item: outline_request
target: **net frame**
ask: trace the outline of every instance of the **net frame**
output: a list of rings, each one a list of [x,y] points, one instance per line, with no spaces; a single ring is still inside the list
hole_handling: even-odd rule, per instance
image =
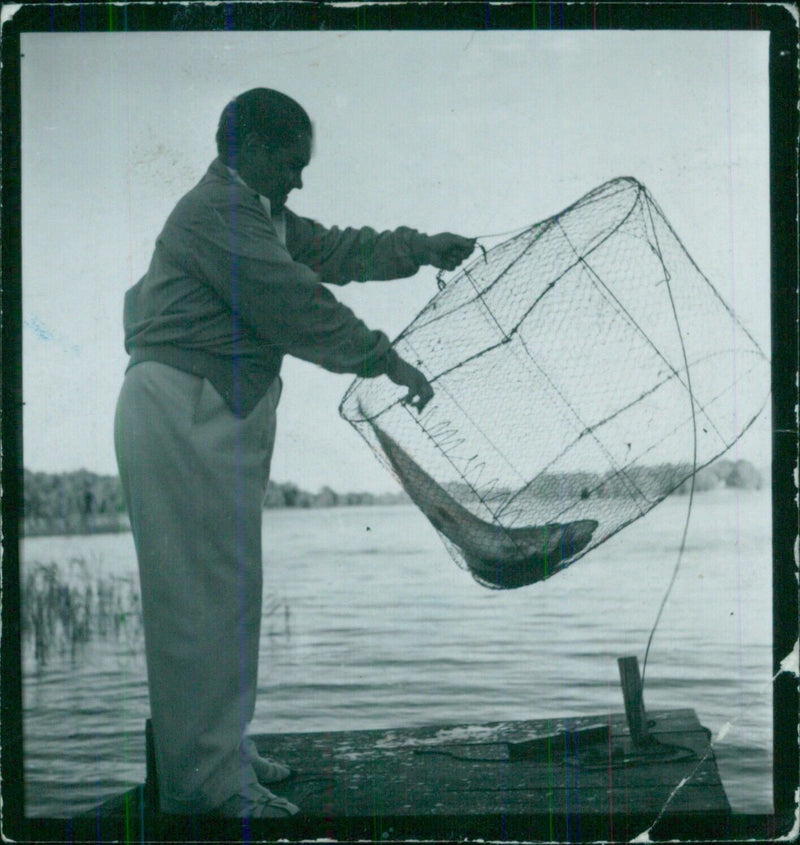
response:
[[[581,503],[605,495],[635,503],[626,513],[605,521],[587,544],[531,580],[543,580],[567,567],[632,523],[725,453],[747,431],[765,407],[770,391],[760,389],[762,378],[769,384],[769,362],[762,349],[693,260],[645,186],[632,177],[619,177],[599,186],[561,212],[523,230],[468,262],[426,305],[392,343],[400,355],[423,370],[437,393],[433,402],[419,416],[403,404],[404,392],[384,379],[355,379],[344,395],[339,409],[387,468],[416,499],[386,448],[387,436],[429,471],[431,480],[448,497],[510,539],[521,526],[591,518]],[[661,374],[631,399],[613,401],[604,415],[587,416],[581,396],[557,370],[555,360],[526,327],[559,318],[558,299],[566,299],[570,288],[591,294],[593,306]],[[559,448],[542,458],[535,472],[520,466],[508,429],[500,443],[468,402],[458,390],[458,374],[469,368],[488,371],[500,351],[524,374],[519,386],[536,388],[550,402],[558,422],[573,433]],[[658,396],[659,407],[670,409],[671,420],[662,424],[660,439],[621,456],[619,441],[625,434],[624,420],[633,408]],[[508,585],[483,578],[470,564],[462,547],[435,525],[451,557],[485,586],[503,588]],[[581,467],[581,443],[593,443],[591,453],[607,462],[606,472],[563,470],[564,465]],[[637,291],[638,281],[619,270],[629,249],[636,258],[636,271],[648,279],[645,292]],[[694,302],[715,325],[700,342],[691,309]],[[463,344],[452,329],[463,315],[469,315],[474,335]],[[671,460],[658,469],[663,444],[673,439],[683,460]],[[589,307],[572,294],[584,325],[602,332]],[[698,450],[689,449],[688,431],[699,426],[708,437]],[[650,315],[648,297],[661,286],[661,311]],[[556,474],[568,489],[556,496],[545,488]],[[550,499],[547,512],[530,508],[535,497]],[[523,268],[528,262],[537,281],[527,290]],[[731,379],[719,381],[718,371],[733,361]],[[726,418],[732,401],[740,415],[732,423]],[[747,402],[738,404],[737,387],[746,386]],[[443,339],[453,343],[460,356],[448,354]],[[443,414],[436,398],[447,398],[448,412]],[[500,295],[506,285],[517,291],[505,299]],[[487,403],[499,395],[484,386]],[[517,475],[515,488],[509,486],[509,470]]]

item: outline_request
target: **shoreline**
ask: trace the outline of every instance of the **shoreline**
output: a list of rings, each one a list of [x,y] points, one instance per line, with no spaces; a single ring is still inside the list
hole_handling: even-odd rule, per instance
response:
[[[125,533],[131,530],[118,477],[97,475],[84,469],[69,473],[54,474],[23,470],[23,501],[21,531],[22,537],[62,536]],[[267,483],[262,508],[266,510],[318,509],[335,507],[407,504],[411,501],[405,491],[376,493],[361,491],[339,492],[326,485],[313,493],[292,482],[276,482],[271,480]],[[615,473],[571,472],[554,475],[541,474],[524,486],[526,496],[549,498],[611,498],[628,494],[628,486]],[[757,490],[770,486],[770,472],[756,468],[750,461],[721,458],[710,465],[699,469],[694,475],[694,491],[698,493],[724,488]],[[685,495],[690,491],[689,466],[681,464],[631,467],[630,478],[642,492],[658,501],[665,495]],[[465,482],[445,484],[445,491],[459,500],[461,492],[471,500],[476,492]]]
[[[132,529],[126,513],[113,517],[79,517],[51,519],[43,518],[24,518],[20,527],[20,540],[46,537],[87,536],[130,533]],[[318,497],[305,499],[291,505],[266,505],[263,509],[264,513],[342,509],[362,507],[395,507],[413,505],[413,501],[404,493],[388,494],[346,494],[325,501]],[[757,487],[720,486],[696,489],[696,494],[761,494],[770,492],[770,484]],[[678,489],[666,498],[686,498],[686,491]]]
[[[131,533],[131,527],[127,514],[120,514],[118,518],[97,520],[91,517],[83,519],[75,518],[59,518],[55,519],[35,518],[23,518],[20,533],[20,539],[60,536],[87,536]],[[360,507],[397,507],[412,504],[411,500],[404,494],[376,494],[368,500],[359,494],[358,500],[346,501],[343,495],[339,501],[322,503],[309,500],[293,505],[264,506],[262,513],[326,510],[338,508],[350,509]]]

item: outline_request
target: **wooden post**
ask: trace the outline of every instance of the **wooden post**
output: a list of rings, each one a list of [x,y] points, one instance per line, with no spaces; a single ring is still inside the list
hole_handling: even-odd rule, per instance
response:
[[[153,731],[151,719],[147,719],[145,728],[146,750],[146,772],[144,793],[145,799],[152,810],[159,811],[159,791],[153,735]]]
[[[650,740],[648,732],[646,715],[643,700],[643,692],[637,657],[632,656],[618,658],[618,663],[628,725],[634,745],[639,746],[647,744]]]

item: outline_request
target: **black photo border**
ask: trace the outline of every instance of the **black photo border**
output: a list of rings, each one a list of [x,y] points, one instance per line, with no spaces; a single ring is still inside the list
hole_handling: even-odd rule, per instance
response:
[[[798,579],[795,555],[799,526],[795,470],[798,464],[798,155],[798,33],[796,5],[746,2],[647,3],[643,2],[390,2],[357,4],[329,2],[252,2],[228,3],[24,3],[3,8],[0,79],[2,102],[2,293],[2,477],[2,613],[0,719],[3,836],[19,841],[151,841],[156,838],[192,840],[242,840],[242,827],[145,829],[141,818],[118,823],[91,818],[65,820],[25,818],[24,805],[19,539],[23,498],[22,387],[21,153],[20,36],[24,33],[185,31],[495,29],[753,30],[769,32],[772,381],[773,631],[773,773],[774,813],[767,815],[731,815],[719,820],[668,815],[651,834],[653,839],[734,841],[783,837],[796,825],[798,784],[798,676],[784,664],[798,642]],[[553,831],[563,841],[566,829],[549,819],[528,818],[520,829],[500,828],[490,819],[463,829],[456,819],[416,820],[398,838],[441,839],[462,838],[547,840]],[[327,821],[319,827],[251,829],[250,838],[370,838],[373,833],[347,827],[335,831]],[[613,818],[616,839],[647,829],[654,819],[648,817]],[[581,818],[581,834],[586,840],[604,839],[604,818]]]

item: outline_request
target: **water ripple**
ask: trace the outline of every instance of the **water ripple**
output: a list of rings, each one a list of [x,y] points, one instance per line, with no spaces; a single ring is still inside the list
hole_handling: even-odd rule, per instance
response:
[[[253,728],[256,732],[365,729],[597,715],[624,710],[616,658],[632,653],[641,657],[662,596],[671,574],[686,502],[667,500],[649,515],[558,577],[519,591],[485,591],[451,561],[428,524],[413,508],[333,509],[329,511],[265,513],[269,539],[259,693]],[[769,496],[750,500],[735,521],[729,513],[730,497],[705,494],[697,499],[691,530],[695,532],[654,641],[646,672],[645,703],[648,709],[692,708],[715,735],[730,720],[734,728],[714,747],[723,782],[735,811],[771,812],[771,614]],[[28,811],[33,815],[69,816],[142,781],[144,774],[144,723],[149,711],[142,644],[94,641],[74,655],[54,655],[48,666],[38,668],[30,651],[24,662],[24,736]],[[129,535],[80,538],[38,538],[24,541],[30,560],[58,560],[77,555],[102,563],[103,572],[128,575],[135,564]],[[373,529],[364,541],[365,523]]]

